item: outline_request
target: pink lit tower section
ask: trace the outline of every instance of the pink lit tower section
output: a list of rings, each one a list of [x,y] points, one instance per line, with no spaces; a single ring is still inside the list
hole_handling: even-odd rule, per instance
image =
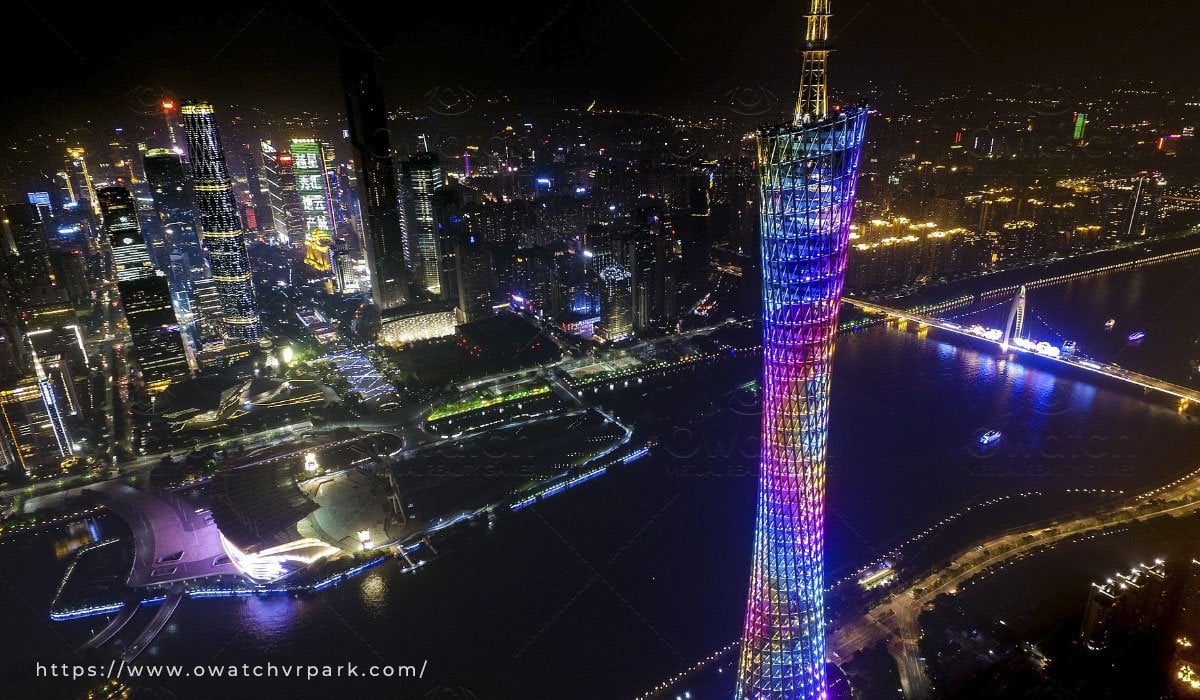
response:
[[[865,105],[829,110],[826,74],[831,0],[810,0],[800,93],[793,122],[758,131],[758,163],[760,177],[764,355],[762,441],[754,551],[735,697],[746,700],[826,698],[824,618],[824,488],[831,362],[845,272],[851,220],[867,114]]]

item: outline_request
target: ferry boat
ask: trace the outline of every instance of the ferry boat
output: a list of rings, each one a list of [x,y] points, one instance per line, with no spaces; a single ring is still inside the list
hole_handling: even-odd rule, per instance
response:
[[[1001,432],[993,429],[986,432],[980,436],[979,441],[982,446],[989,446],[994,444],[1000,440],[1002,436]]]
[[[1074,354],[1077,348],[1077,342],[1072,340],[1068,340],[1063,343],[1061,350],[1065,354]]]
[[[1110,331],[1114,328],[1116,324],[1116,320],[1110,318],[1105,322],[1104,327],[1105,329]]]
[[[1127,336],[1127,341],[1131,343],[1136,343],[1141,341],[1146,337],[1146,333],[1143,331],[1135,331]]]

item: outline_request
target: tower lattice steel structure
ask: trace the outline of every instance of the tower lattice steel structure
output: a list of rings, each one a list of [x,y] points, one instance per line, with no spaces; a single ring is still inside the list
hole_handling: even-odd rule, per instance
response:
[[[827,71],[830,0],[810,0],[801,86],[793,123],[761,130],[758,134],[764,347],[763,408],[759,490],[754,551],[737,685],[738,699],[818,699],[826,696],[824,620],[824,485],[831,362],[847,257],[849,232],[867,113],[865,106],[828,111]]]

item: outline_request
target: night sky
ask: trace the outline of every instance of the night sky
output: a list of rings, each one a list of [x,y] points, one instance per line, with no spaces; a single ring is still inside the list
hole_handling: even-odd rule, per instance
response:
[[[333,44],[341,38],[363,44],[378,54],[390,105],[416,109],[450,89],[485,98],[503,91],[515,97],[553,97],[570,104],[597,98],[603,104],[656,108],[721,103],[741,89],[789,97],[795,88],[804,1],[739,2],[719,1],[580,0],[475,4],[400,2],[378,3],[315,2],[169,3],[90,3],[67,15],[54,6],[19,0],[6,11],[10,39],[21,34],[28,42],[3,41],[7,102],[0,124],[5,130],[66,126],[91,118],[113,124],[128,110],[151,111],[161,93],[278,110],[336,111],[341,105]],[[988,2],[957,0],[835,0],[833,84],[847,93],[871,90],[866,81],[875,80],[883,92],[898,84],[933,94],[969,81],[995,87],[1100,76],[1163,80],[1186,87],[1200,83],[1200,4],[1189,0],[1075,0]]]

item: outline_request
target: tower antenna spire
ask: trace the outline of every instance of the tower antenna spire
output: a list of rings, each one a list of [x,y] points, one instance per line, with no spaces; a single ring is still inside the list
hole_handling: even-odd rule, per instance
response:
[[[800,124],[811,118],[820,118],[828,115],[828,79],[827,75],[828,59],[831,49],[829,43],[830,0],[809,0],[809,11],[806,16],[806,28],[800,89],[794,117],[794,123]]]

